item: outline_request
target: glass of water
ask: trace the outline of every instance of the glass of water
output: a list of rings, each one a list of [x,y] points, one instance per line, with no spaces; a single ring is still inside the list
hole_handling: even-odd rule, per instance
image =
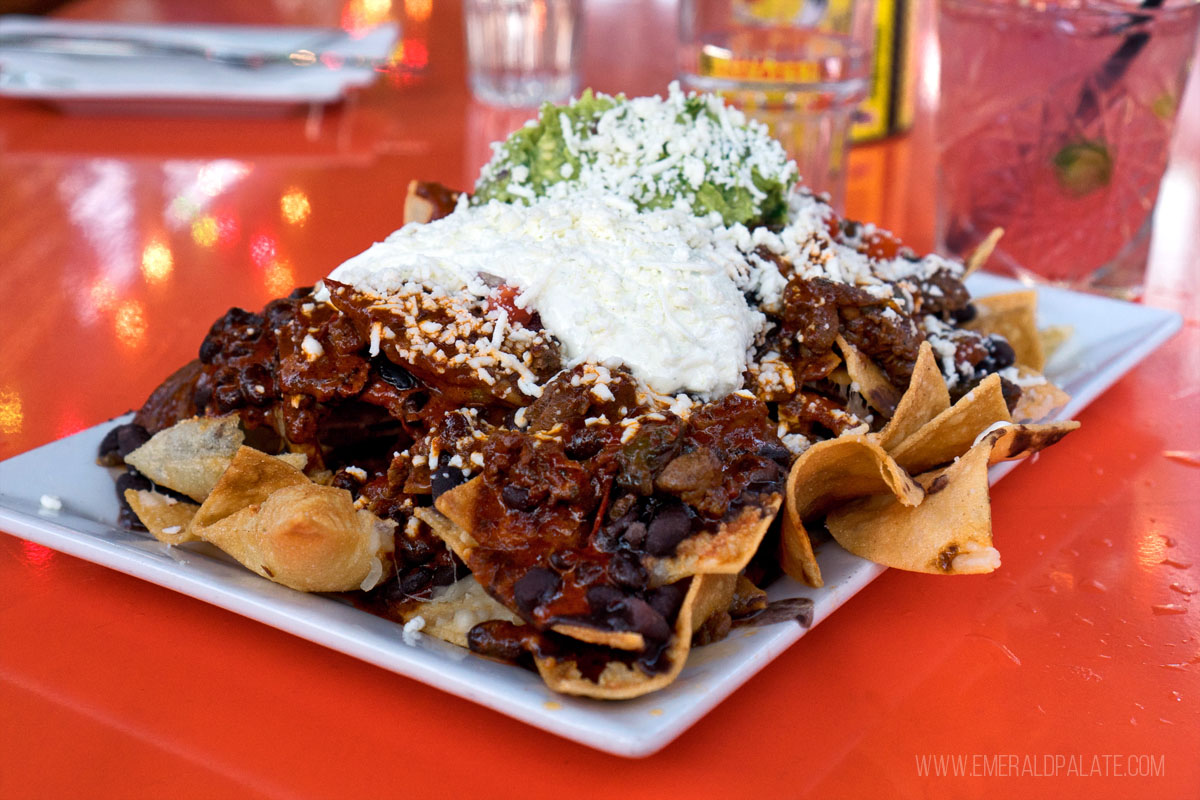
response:
[[[730,103],[766,125],[798,163],[802,182],[814,191],[827,193],[839,213],[844,201],[848,137],[856,108],[867,94],[874,40],[875,0],[681,0],[679,22],[679,75],[686,88],[719,93]]]
[[[582,0],[464,0],[465,23],[470,86],[477,98],[493,105],[509,107],[532,107],[547,101],[558,103],[567,100],[579,87],[579,64],[582,35]]]

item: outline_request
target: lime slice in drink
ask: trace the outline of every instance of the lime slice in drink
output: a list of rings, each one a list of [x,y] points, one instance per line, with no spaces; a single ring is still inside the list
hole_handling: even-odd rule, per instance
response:
[[[1105,142],[1098,140],[1082,140],[1066,145],[1055,154],[1052,160],[1057,181],[1060,187],[1073,197],[1081,197],[1108,185],[1111,179],[1113,170],[1113,159]]]

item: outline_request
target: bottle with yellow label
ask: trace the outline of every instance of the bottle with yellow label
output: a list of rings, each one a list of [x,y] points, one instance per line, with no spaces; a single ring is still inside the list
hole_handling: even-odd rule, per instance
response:
[[[871,57],[866,95],[859,105],[851,130],[851,139],[856,142],[871,141],[905,130],[911,126],[913,109],[911,44],[916,0],[874,0],[873,31],[867,35]],[[862,25],[865,15],[849,0],[732,0],[733,17],[752,29],[771,26],[798,29],[810,28],[837,35],[855,36],[855,24]],[[805,68],[802,61],[785,69],[776,63],[771,80],[789,80],[800,74],[804,80],[812,80],[812,64]],[[738,67],[725,67],[741,70],[742,75],[757,68],[743,63]],[[757,65],[761,75],[763,65]]]
[[[680,77],[689,89],[716,92],[754,118],[766,124],[798,164],[803,181],[814,191],[827,193],[836,208],[840,208],[845,189],[846,148],[873,83],[872,54],[876,32],[874,13],[878,0],[680,0]]]

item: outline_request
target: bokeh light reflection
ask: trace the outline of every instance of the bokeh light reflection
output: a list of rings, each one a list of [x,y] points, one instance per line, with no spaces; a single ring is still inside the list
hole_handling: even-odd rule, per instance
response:
[[[227,246],[234,244],[238,241],[240,233],[240,224],[237,218],[232,214],[228,213],[220,214],[215,217],[217,228],[217,240],[220,245]]]
[[[173,256],[168,246],[160,240],[155,239],[149,242],[143,250],[141,266],[141,271],[148,282],[154,284],[162,283],[169,277],[173,269]]]
[[[428,63],[428,51],[426,43],[423,39],[406,39],[402,44],[403,52],[399,60],[402,65],[410,69],[417,70],[424,69]]]
[[[266,233],[255,235],[250,244],[250,253],[251,259],[255,265],[261,268],[266,268],[275,261],[278,249],[278,243],[272,235]]]
[[[1156,531],[1146,531],[1141,534],[1136,545],[1136,554],[1139,565],[1146,569],[1157,570],[1167,553],[1167,543],[1165,538]]]
[[[407,20],[415,22],[426,22],[431,15],[433,6],[433,0],[404,0],[404,12]]]
[[[127,300],[118,307],[114,320],[115,331],[119,341],[128,348],[133,349],[141,348],[145,341],[147,325],[144,308],[138,300]]]
[[[283,219],[289,224],[303,226],[311,213],[311,203],[306,193],[296,188],[291,188],[280,198],[280,208]]]
[[[370,29],[387,21],[392,8],[392,0],[350,0],[344,8],[341,17],[341,27],[352,34],[361,35]]]
[[[0,433],[9,434],[17,434],[21,432],[24,420],[21,397],[15,390],[7,389],[0,389]]]
[[[266,268],[264,276],[264,284],[271,297],[281,297],[287,295],[295,287],[295,276],[291,264],[284,260],[274,261]]]
[[[91,308],[98,312],[109,312],[117,303],[117,294],[115,286],[105,278],[101,277],[90,287],[87,298]]]
[[[194,242],[201,247],[210,248],[217,243],[219,234],[219,228],[216,219],[210,215],[206,215],[196,219],[192,224],[191,229],[191,236]]]

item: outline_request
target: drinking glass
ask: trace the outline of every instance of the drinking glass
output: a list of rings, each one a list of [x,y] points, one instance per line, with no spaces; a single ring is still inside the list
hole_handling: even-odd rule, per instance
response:
[[[857,106],[867,93],[874,39],[875,0],[681,0],[679,20],[679,75],[686,88],[718,93],[753,118],[765,123],[799,166],[802,181],[815,191],[827,193],[838,212],[843,208],[848,134]]]
[[[568,99],[579,87],[579,63],[582,34],[581,0],[463,0],[470,86],[476,97],[485,102],[504,107],[532,107],[547,101],[559,103]]]
[[[997,227],[1005,230],[988,267],[1033,282],[1046,282],[1127,297],[1137,296],[1143,285],[1154,206],[1166,164],[1173,125],[1195,51],[1200,5],[1194,0],[1145,1],[1141,6],[1098,0],[1076,4],[1027,4],[1014,0],[940,0],[941,88],[939,115],[938,240],[943,248],[962,256]]]

